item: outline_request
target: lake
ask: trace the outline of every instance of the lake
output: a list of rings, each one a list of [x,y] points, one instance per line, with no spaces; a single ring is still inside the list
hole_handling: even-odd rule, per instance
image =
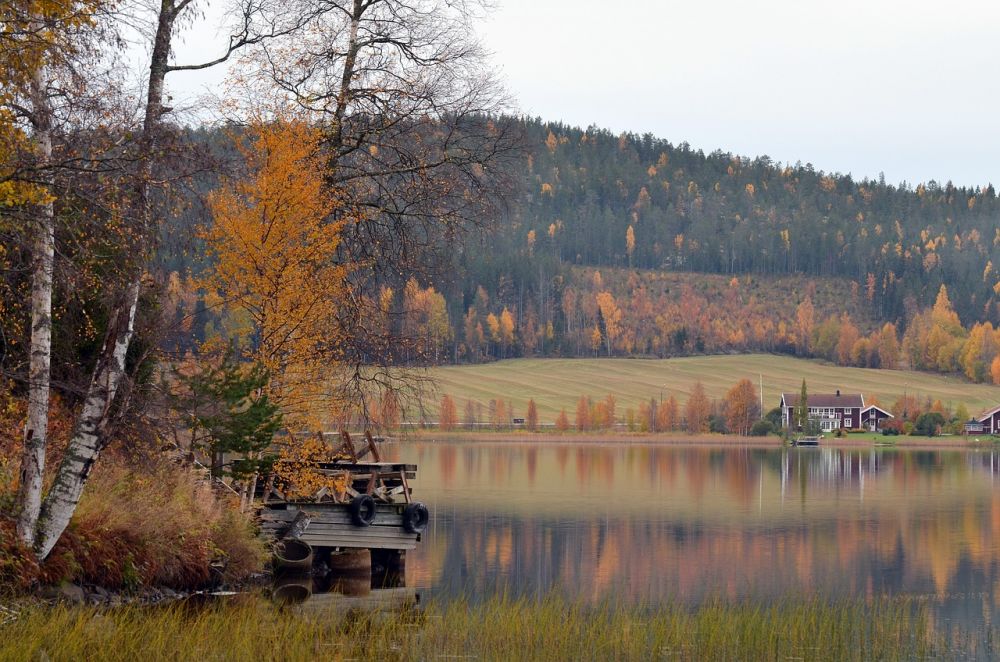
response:
[[[406,583],[439,598],[461,594],[474,600],[499,592],[517,595],[542,595],[553,590],[587,601],[613,599],[645,604],[674,599],[693,604],[712,599],[773,601],[789,595],[844,597],[908,596],[928,603],[938,628],[959,622],[967,629],[995,623],[1000,565],[1000,453],[988,450],[798,449],[639,444],[434,442],[387,444],[384,451],[391,459],[419,464],[413,494],[430,508],[432,519],[419,547],[407,556]]]

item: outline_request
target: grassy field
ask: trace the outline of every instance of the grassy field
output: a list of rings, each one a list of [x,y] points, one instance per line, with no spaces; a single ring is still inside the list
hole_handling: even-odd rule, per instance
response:
[[[771,606],[739,605],[709,605],[692,610],[672,605],[650,608],[611,605],[587,606],[545,597],[540,602],[499,598],[472,605],[458,601],[402,614],[373,612],[309,614],[292,609],[280,610],[260,599],[214,608],[127,608],[103,611],[87,608],[35,608],[0,628],[0,659],[7,660],[263,660],[425,660],[448,659],[507,660],[659,659],[704,660],[768,660],[791,659],[883,660],[939,659],[970,647],[969,635],[946,642],[934,633],[926,610],[904,602],[828,603],[816,600],[790,600]]]
[[[929,396],[953,408],[962,402],[972,414],[1000,404],[1000,387],[971,383],[959,378],[917,372],[839,367],[816,361],[783,356],[757,354],[689,357],[666,359],[516,359],[481,365],[437,367],[428,371],[438,388],[424,400],[435,416],[441,395],[448,393],[456,399],[460,421],[467,398],[486,406],[491,399],[501,398],[512,401],[516,416],[524,416],[528,399],[535,399],[541,423],[551,423],[564,407],[572,421],[578,398],[582,395],[600,398],[611,392],[616,398],[619,418],[629,408],[637,408],[640,401],[675,395],[683,405],[695,381],[701,380],[710,398],[720,398],[741,378],[749,378],[758,386],[762,379],[765,411],[777,406],[782,392],[798,392],[805,377],[809,392],[861,392],[869,403],[874,396],[887,409],[905,392],[922,400]]]

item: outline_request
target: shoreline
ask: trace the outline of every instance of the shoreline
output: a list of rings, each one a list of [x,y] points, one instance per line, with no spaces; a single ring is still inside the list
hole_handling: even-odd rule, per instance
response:
[[[459,430],[449,431],[427,430],[411,430],[399,435],[389,437],[395,443],[460,441],[492,443],[527,444],[531,443],[615,446],[696,446],[778,448],[785,446],[781,438],[773,435],[757,437],[711,433],[693,434],[673,432],[669,433],[609,432],[594,431],[582,432],[475,431]],[[819,447],[850,448],[915,448],[931,450],[943,450],[989,448],[999,444],[1000,440],[988,439],[977,441],[958,436],[934,437],[913,437],[905,435],[894,435],[883,437],[825,437]]]

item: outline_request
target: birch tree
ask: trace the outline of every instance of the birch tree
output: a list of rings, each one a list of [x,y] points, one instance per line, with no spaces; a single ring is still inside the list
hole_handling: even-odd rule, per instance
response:
[[[65,94],[59,83],[72,81],[76,90],[85,87],[74,69],[92,58],[99,14],[110,8],[111,3],[101,0],[59,2],[52,0],[13,0],[0,7],[0,130],[3,155],[0,159],[0,201],[5,207],[19,206],[24,210],[25,232],[31,258],[30,332],[27,382],[28,398],[18,494],[17,534],[25,544],[33,543],[41,502],[47,438],[52,346],[52,307],[55,246],[55,162],[52,149],[58,120],[54,100]],[[12,162],[20,153],[24,156],[20,162]]]
[[[521,144],[499,113],[507,107],[506,97],[487,61],[487,55],[476,39],[474,22],[485,13],[485,4],[474,0],[290,0],[291,11],[314,16],[309,29],[292,40],[270,40],[245,59],[246,71],[234,82],[249,89],[249,99],[280,95],[309,113],[322,128],[329,161],[327,175],[329,185],[345,192],[345,203],[363,213],[363,220],[345,225],[339,252],[342,262],[359,266],[350,276],[355,291],[371,292],[386,284],[400,292],[411,276],[430,285],[447,272],[441,268],[452,263],[456,235],[492,223],[503,210],[502,194],[511,184],[510,170]],[[341,319],[351,327],[346,335],[345,359],[355,363],[354,380],[372,380],[372,365],[389,365],[419,346],[419,339],[402,337],[398,327],[387,337],[369,323],[377,317],[363,309],[375,296],[352,298]]]
[[[52,485],[36,517],[29,509],[19,530],[34,530],[33,543],[37,558],[45,559],[72,518],[95,461],[109,441],[113,416],[124,404],[115,400],[126,374],[126,358],[134,336],[136,316],[148,263],[154,247],[162,212],[155,204],[154,170],[165,131],[165,117],[172,111],[165,103],[165,78],[171,72],[206,68],[226,61],[239,49],[294,29],[299,25],[294,22],[279,25],[271,21],[261,21],[261,3],[245,0],[236,13],[235,29],[218,57],[206,63],[179,64],[172,61],[172,44],[180,28],[192,21],[196,11],[193,0],[160,0],[153,11],[150,60],[145,76],[145,103],[135,131],[137,138],[124,162],[130,164],[122,179],[129,182],[125,214],[131,224],[122,247],[132,255],[125,284],[115,296],[108,312],[104,339],[85,392],[73,433]]]

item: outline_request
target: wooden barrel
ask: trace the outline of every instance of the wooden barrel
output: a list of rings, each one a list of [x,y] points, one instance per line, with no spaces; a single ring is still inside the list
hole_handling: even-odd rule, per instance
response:
[[[285,573],[307,573],[311,571],[314,553],[310,544],[299,539],[288,539],[275,544],[273,560],[275,571]]]
[[[352,575],[361,575],[370,577],[372,569],[372,558],[370,550],[366,549],[352,549],[348,550],[330,553],[327,563],[331,573],[337,576]]]

